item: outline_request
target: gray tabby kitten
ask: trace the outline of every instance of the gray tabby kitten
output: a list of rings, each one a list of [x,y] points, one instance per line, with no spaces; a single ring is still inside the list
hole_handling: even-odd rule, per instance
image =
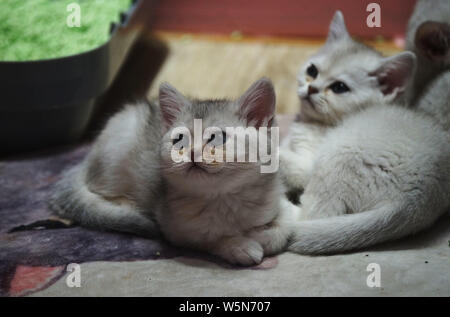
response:
[[[207,251],[235,264],[248,265],[260,263],[264,255],[277,253],[286,246],[288,235],[287,222],[292,213],[282,212],[285,202],[280,200],[282,189],[277,173],[260,173],[261,161],[251,162],[207,162],[203,159],[175,162],[172,158],[173,147],[181,154],[186,151],[189,157],[194,159],[194,147],[199,146],[201,151],[207,149],[206,154],[225,144],[236,135],[228,135],[227,127],[253,127],[257,129],[274,125],[275,93],[271,82],[264,78],[254,83],[238,100],[200,100],[187,98],[167,83],[161,85],[159,95],[159,109],[155,105],[143,103],[127,107],[111,119],[85,160],[66,175],[58,185],[53,202],[54,209],[60,216],[73,219],[86,226],[124,231],[153,236],[160,230],[165,238],[174,244]],[[203,131],[208,127],[217,127],[222,130],[202,139],[198,146],[189,141],[190,135],[173,132],[182,126],[194,136],[194,119],[202,119]]]
[[[382,242],[397,239],[422,230],[432,225],[450,206],[450,136],[429,117],[401,106],[397,100],[405,90],[413,73],[415,61],[414,54],[407,52],[388,58],[383,57],[375,51],[353,40],[348,33],[341,13],[337,12],[330,27],[330,34],[324,47],[314,56],[299,76],[306,79],[299,81],[299,93],[305,89],[307,93],[302,97],[302,114],[308,117],[292,129],[296,130],[305,122],[317,122],[324,127],[320,141],[310,153],[312,161],[299,167],[306,182],[301,200],[302,218],[307,220],[293,223],[294,235],[288,250],[306,254],[318,254],[342,252],[373,245]],[[296,146],[305,142],[296,138],[300,134],[292,133],[286,144],[290,161],[295,162]],[[296,166],[289,164],[294,176]]]

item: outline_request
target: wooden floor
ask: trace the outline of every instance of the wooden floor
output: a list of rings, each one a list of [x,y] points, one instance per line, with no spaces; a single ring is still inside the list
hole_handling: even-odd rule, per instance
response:
[[[242,93],[254,81],[263,76],[268,76],[273,81],[277,95],[277,113],[296,113],[299,109],[299,103],[296,91],[296,75],[300,67],[324,42],[324,38],[320,39],[272,37],[258,37],[213,35],[164,32],[157,32],[158,37],[168,45],[168,55],[153,83],[149,94],[151,98],[157,96],[159,84],[166,81],[172,84],[182,92],[194,97],[205,98],[236,97]],[[400,50],[390,42],[379,42],[368,42],[387,55],[392,55]]]

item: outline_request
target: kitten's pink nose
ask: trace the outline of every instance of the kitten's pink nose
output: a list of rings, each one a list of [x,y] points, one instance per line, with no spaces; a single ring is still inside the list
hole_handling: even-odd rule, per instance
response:
[[[308,95],[312,95],[313,94],[318,93],[318,89],[310,85],[308,87]]]

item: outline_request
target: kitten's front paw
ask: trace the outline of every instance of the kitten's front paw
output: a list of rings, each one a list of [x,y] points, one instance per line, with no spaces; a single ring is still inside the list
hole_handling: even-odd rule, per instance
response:
[[[262,261],[264,254],[263,247],[256,241],[246,238],[234,238],[227,241],[220,246],[220,249],[217,253],[218,255],[226,260],[231,263],[245,266],[249,266],[258,264]]]
[[[249,237],[260,243],[264,251],[264,255],[273,255],[282,252],[285,248],[287,244],[287,239],[288,237],[287,230],[283,230],[279,227],[275,227],[264,230],[255,230],[250,233]]]

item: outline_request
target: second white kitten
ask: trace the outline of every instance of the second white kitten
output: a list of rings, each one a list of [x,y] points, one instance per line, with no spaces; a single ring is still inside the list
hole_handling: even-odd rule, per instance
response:
[[[342,15],[339,11],[333,19],[328,40],[325,46],[306,67],[308,93],[302,102],[302,114],[306,115],[308,124],[313,121],[327,128],[322,134],[320,144],[312,151],[313,162],[296,166],[294,157],[289,158],[291,163],[284,171],[288,184],[295,184],[296,167],[305,176],[304,193],[301,198],[303,217],[308,220],[293,223],[294,236],[289,247],[291,251],[308,254],[336,253],[369,246],[415,233],[428,227],[450,208],[450,135],[429,116],[408,109],[396,101],[405,90],[413,74],[415,63],[414,53],[406,52],[386,59],[375,51],[351,39],[345,27]],[[292,136],[285,144],[290,147],[288,155],[292,155],[296,140]],[[302,162],[301,155],[297,161]]]

